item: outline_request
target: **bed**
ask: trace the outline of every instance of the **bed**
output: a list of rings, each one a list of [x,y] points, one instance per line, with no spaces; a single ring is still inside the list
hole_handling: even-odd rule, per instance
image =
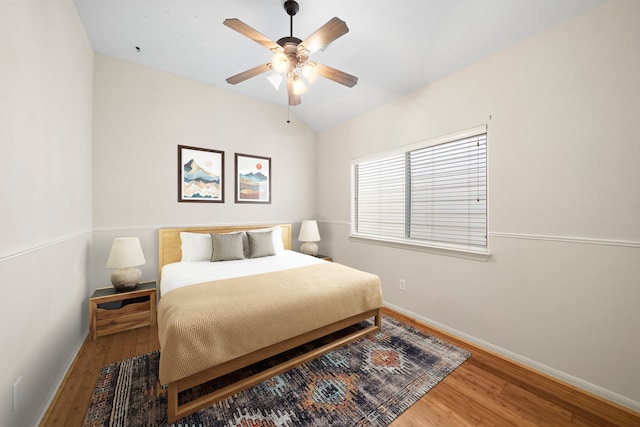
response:
[[[161,348],[160,365],[160,382],[168,385],[168,421],[172,422],[325,353],[380,329],[381,319],[382,295],[379,278],[375,275],[291,251],[291,224],[159,229],[159,256],[160,300],[158,306],[158,330]],[[371,318],[373,322],[325,345],[186,403],[179,402],[178,394],[214,379]],[[212,247],[205,247],[210,240],[215,240]]]

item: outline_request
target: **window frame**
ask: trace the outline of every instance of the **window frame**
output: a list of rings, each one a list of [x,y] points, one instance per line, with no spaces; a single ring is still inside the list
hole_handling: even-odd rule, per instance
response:
[[[488,172],[488,141],[489,137],[486,124],[476,127],[430,139],[352,159],[350,170],[351,187],[350,192],[350,211],[351,217],[349,238],[354,241],[378,244],[406,249],[416,250],[463,257],[472,259],[487,260],[489,255],[489,233]],[[398,238],[356,232],[357,220],[357,206],[356,189],[358,184],[356,171],[359,164],[383,159],[421,149],[478,136],[485,134],[486,141],[485,164],[485,185],[484,189],[486,193],[485,206],[485,246],[469,246],[465,245],[414,239],[407,237],[406,229],[411,226],[406,219],[410,217],[410,212],[405,212],[404,226],[405,230],[404,237]],[[410,192],[410,186],[405,182],[405,192]],[[409,204],[405,199],[405,208],[410,208]]]

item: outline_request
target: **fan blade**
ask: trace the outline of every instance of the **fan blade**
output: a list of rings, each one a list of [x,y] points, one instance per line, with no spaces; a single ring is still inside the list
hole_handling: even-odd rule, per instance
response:
[[[288,99],[290,107],[291,106],[295,106],[300,104],[301,100],[300,95],[295,95],[293,92],[293,78],[288,76],[287,81]]]
[[[299,44],[305,47],[304,48],[308,50],[310,54],[320,49],[324,48],[333,41],[350,31],[349,30],[345,22],[336,17],[334,17]]]
[[[235,84],[239,83],[268,71],[271,70],[270,62],[266,64],[260,65],[240,73],[226,79],[227,83],[235,85]]]
[[[319,75],[348,87],[352,87],[356,85],[358,80],[358,77],[349,74],[331,67],[318,63],[317,62],[317,66]]]
[[[255,41],[268,49],[272,50],[280,48],[279,45],[248,25],[236,18],[232,18],[230,19],[225,19],[223,23],[226,26]]]

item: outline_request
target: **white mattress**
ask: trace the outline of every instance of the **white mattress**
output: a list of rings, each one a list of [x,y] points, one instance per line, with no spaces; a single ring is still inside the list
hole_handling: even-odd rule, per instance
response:
[[[273,256],[240,260],[213,262],[206,261],[190,262],[178,262],[165,265],[162,269],[160,290],[162,295],[180,287],[211,281],[271,272],[312,265],[327,262],[322,259],[292,251],[286,250]]]

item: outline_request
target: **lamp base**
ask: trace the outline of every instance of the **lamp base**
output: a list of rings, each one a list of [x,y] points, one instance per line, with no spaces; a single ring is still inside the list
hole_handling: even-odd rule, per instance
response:
[[[301,245],[300,251],[304,254],[315,256],[318,254],[318,247],[316,243],[314,242],[306,242]]]
[[[115,271],[111,274],[111,282],[114,288],[119,291],[126,291],[133,290],[139,282],[141,277],[141,269],[133,267],[127,268],[122,268]]]

